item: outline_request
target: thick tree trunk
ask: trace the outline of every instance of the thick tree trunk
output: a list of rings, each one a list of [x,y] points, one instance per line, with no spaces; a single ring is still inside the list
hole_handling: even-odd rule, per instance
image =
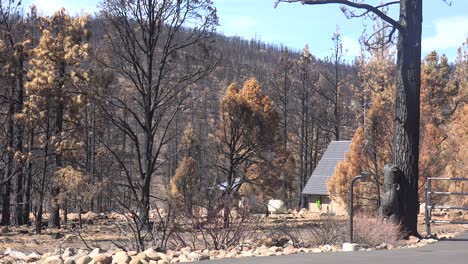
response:
[[[402,223],[404,231],[410,235],[414,235],[418,236],[417,227],[417,216],[419,204],[418,195],[418,165],[419,151],[420,85],[421,51],[422,15],[422,0],[405,0],[400,3],[400,23],[405,30],[399,33],[397,65],[398,73],[395,106],[394,138],[393,141],[393,161],[404,174],[401,184],[405,187],[403,195],[405,202],[401,204]]]

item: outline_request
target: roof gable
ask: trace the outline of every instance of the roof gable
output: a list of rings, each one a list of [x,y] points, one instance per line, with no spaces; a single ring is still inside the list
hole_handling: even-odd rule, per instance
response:
[[[345,155],[348,151],[350,147],[351,141],[331,141],[317,166],[310,177],[307,183],[302,192],[302,194],[329,195],[327,187],[327,183],[328,179],[332,176],[337,165],[339,161],[343,161],[345,159]]]

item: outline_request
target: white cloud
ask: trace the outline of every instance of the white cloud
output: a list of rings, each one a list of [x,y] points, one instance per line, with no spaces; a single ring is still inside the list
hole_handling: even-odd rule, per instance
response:
[[[350,61],[354,59],[355,59],[355,57],[359,55],[361,50],[361,45],[360,45],[358,40],[355,39],[348,36],[343,36],[342,39],[343,50],[344,52],[346,51],[345,55],[346,59]]]
[[[258,29],[259,23],[254,17],[246,16],[240,16],[238,17],[230,17],[226,19],[225,24],[221,20],[222,30],[227,35],[234,35],[241,36],[247,38],[254,37],[255,33],[257,33]]]
[[[72,15],[81,13],[82,12],[90,13],[91,14],[97,11],[97,0],[82,0],[78,1],[62,0],[33,0],[29,3],[36,5],[40,14],[48,15],[52,15],[56,11],[63,7]],[[29,6],[27,3],[25,6]]]
[[[457,16],[457,17],[446,18],[435,21],[435,35],[431,36],[432,37],[423,38],[422,43],[422,51],[427,52],[435,50],[441,50],[451,48],[456,48],[460,46],[465,41],[468,36],[468,17]]]

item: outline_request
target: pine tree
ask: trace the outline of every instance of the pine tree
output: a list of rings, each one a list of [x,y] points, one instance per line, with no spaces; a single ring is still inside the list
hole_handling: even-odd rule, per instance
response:
[[[218,181],[224,185],[224,205],[225,226],[229,223],[229,213],[231,209],[231,200],[234,199],[242,185],[247,184],[260,184],[263,178],[273,174],[265,172],[265,164],[272,164],[275,157],[275,149],[279,142],[277,135],[278,123],[278,113],[274,110],[272,101],[266,96],[262,95],[260,85],[257,80],[252,78],[244,82],[242,89],[238,89],[236,84],[229,85],[223,98],[221,103],[220,118],[219,125],[214,135],[214,140],[217,145],[217,158],[215,166],[222,177]],[[269,171],[275,168],[269,167]]]
[[[368,171],[369,165],[369,160],[367,155],[365,134],[363,128],[361,127],[356,130],[352,140],[349,151],[345,154],[345,160],[338,163],[334,173],[327,183],[328,190],[332,199],[340,203],[347,208],[349,204],[349,198],[350,184],[353,177],[359,175],[364,171]],[[359,203],[361,207],[366,206],[367,207],[370,205],[371,211],[375,211],[375,200],[378,199],[375,190],[375,183],[360,183],[358,188],[356,184],[354,191],[356,197],[366,199],[357,199],[357,203]],[[369,208],[364,208],[369,210]]]
[[[450,78],[451,72],[446,55],[439,56],[434,50],[425,57],[422,64],[421,83],[421,127],[420,142],[421,140],[420,153],[419,168],[421,183],[422,186],[428,177],[440,177],[443,173],[445,167],[447,151],[444,142],[447,137],[446,125],[451,121],[452,115],[457,106],[457,102],[458,92],[456,86],[450,84]],[[437,181],[436,184],[444,184],[444,182]]]
[[[82,61],[88,57],[88,45],[85,41],[88,37],[87,25],[89,20],[87,16],[71,18],[63,8],[49,18],[41,17],[41,35],[38,45],[32,51],[28,76],[29,80],[26,84],[26,93],[28,97],[22,117],[30,127],[41,127],[39,142],[42,147],[44,161],[40,192],[39,211],[36,221],[36,231],[40,234],[40,226],[46,180],[53,184],[50,188],[51,203],[49,227],[60,227],[59,204],[60,188],[47,178],[53,178],[54,173],[50,173],[46,160],[53,157],[54,163],[53,171],[58,171],[65,165],[64,156],[69,148],[75,146],[79,143],[73,135],[73,125],[76,121],[80,98],[76,93],[82,83],[88,81],[89,75],[81,66]]]

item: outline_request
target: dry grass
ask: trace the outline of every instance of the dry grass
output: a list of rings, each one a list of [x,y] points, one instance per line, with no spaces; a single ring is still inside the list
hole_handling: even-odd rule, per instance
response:
[[[377,246],[383,243],[395,245],[399,242],[397,241],[402,238],[399,225],[394,223],[388,222],[384,219],[379,217],[365,216],[358,216],[354,218],[354,230],[353,234],[354,242],[360,244],[367,245],[371,247]]]

